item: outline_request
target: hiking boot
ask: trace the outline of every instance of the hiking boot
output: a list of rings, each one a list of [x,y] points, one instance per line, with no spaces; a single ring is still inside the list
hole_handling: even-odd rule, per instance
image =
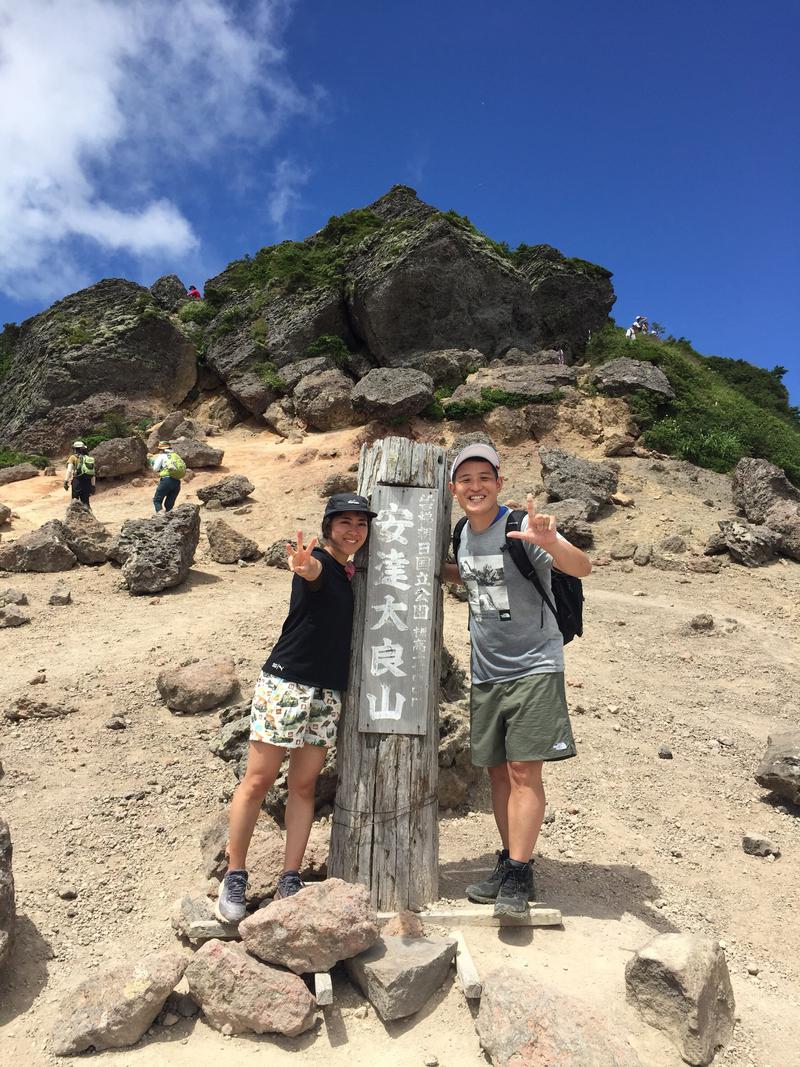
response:
[[[497,896],[502,882],[509,856],[508,850],[496,851],[497,860],[495,868],[487,879],[481,882],[466,886],[466,894],[469,900],[480,903],[493,903]]]
[[[495,901],[494,912],[494,917],[507,916],[523,916],[527,913],[529,900],[535,899],[535,894],[531,861],[522,865],[516,865],[511,860],[506,865],[502,882]]]
[[[297,871],[286,871],[280,876],[274,896],[274,900],[283,899],[294,895],[303,889],[306,888]]]
[[[217,918],[226,923],[237,923],[246,916],[245,895],[248,878],[247,870],[238,869],[227,872],[220,886],[215,911]]]

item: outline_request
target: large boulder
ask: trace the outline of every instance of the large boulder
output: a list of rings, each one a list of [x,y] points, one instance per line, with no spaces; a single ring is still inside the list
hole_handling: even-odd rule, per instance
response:
[[[610,501],[611,497],[617,490],[618,478],[617,472],[607,464],[586,460],[559,449],[540,449],[539,455],[542,468],[542,479],[551,501],[568,500],[579,500],[589,506],[588,519],[596,516],[602,504]]]
[[[614,396],[625,396],[641,390],[650,392],[667,400],[675,399],[675,394],[667,377],[661,369],[650,362],[623,357],[602,365],[595,371],[590,380],[601,392]]]
[[[96,464],[97,478],[110,478],[139,472],[145,470],[147,459],[147,449],[143,440],[137,436],[109,439],[98,444],[92,451]]]
[[[64,535],[67,544],[76,557],[79,563],[89,565],[97,565],[107,562],[112,537],[106,527],[96,518],[92,512],[78,501],[71,501],[67,508],[66,515],[63,523]]]
[[[587,549],[591,547],[594,541],[594,534],[589,522],[590,518],[595,512],[592,504],[585,500],[569,499],[562,499],[553,505],[552,510],[556,517],[558,531],[571,543],[580,549]]]
[[[473,373],[486,363],[486,356],[475,348],[468,349],[447,349],[424,352],[409,356],[405,361],[406,366],[420,370],[432,378],[435,386],[454,386],[463,382],[469,374]]]
[[[192,564],[200,533],[199,507],[195,505],[184,504],[167,513],[162,512],[150,518],[127,520],[109,548],[109,557],[122,565],[122,575],[130,592],[135,595],[152,594],[177,585],[184,581]]]
[[[185,412],[181,410],[176,410],[167,414],[161,422],[150,430],[146,443],[148,451],[153,452],[156,450],[160,441],[171,441],[176,432],[177,428],[187,421],[187,417]]]
[[[800,510],[800,490],[790,483],[783,470],[767,460],[745,457],[738,462],[732,477],[732,490],[734,503],[745,515],[749,522],[756,524],[765,524],[769,512],[777,504],[783,502],[793,505],[795,511]]]
[[[776,534],[776,543],[778,551],[782,554],[800,562],[800,508],[788,500],[780,500],[773,504],[765,516],[764,525]]]
[[[0,569],[15,572],[43,572],[48,573],[71,569],[78,561],[68,544],[64,525],[58,520],[51,520],[38,529],[6,544],[0,545]]]
[[[107,279],[69,296],[21,324],[13,341],[10,362],[0,397],[0,421],[7,442],[34,452],[53,453],[112,411],[136,419],[157,406],[180,404],[195,384],[197,374],[195,348],[168,316],[155,307],[148,289],[122,279]]]
[[[6,505],[0,503],[0,526],[4,525],[10,521],[12,514],[12,509]]]
[[[445,412],[449,412],[455,405],[470,402],[488,401],[503,405],[517,407],[523,404],[558,396],[560,388],[575,384],[576,374],[572,367],[556,364],[506,367],[498,363],[478,370],[469,376],[464,384],[456,389],[444,403]]]
[[[7,963],[10,958],[14,942],[16,917],[15,902],[15,892],[12,865],[12,842],[9,828],[4,819],[0,818],[0,970]]]
[[[189,714],[205,711],[218,706],[238,692],[239,685],[232,656],[219,656],[206,659],[180,667],[167,668],[158,674],[156,684],[163,699],[171,710]]]
[[[167,311],[175,311],[186,298],[187,288],[176,274],[169,274],[159,277],[150,287],[150,292],[158,306]]]
[[[230,475],[197,490],[197,495],[199,499],[206,503],[211,500],[218,500],[225,508],[243,502],[253,493],[255,486],[244,474]]]
[[[394,368],[374,368],[359,380],[352,392],[351,399],[355,409],[370,417],[385,418],[417,415],[432,402],[434,393],[433,379],[423,371],[400,367]]]
[[[334,877],[324,882],[311,884],[299,894],[275,901],[241,922],[239,929],[246,950],[264,961],[286,967],[298,974],[329,970],[335,963],[358,954],[376,942],[379,936],[377,917],[365,886],[347,883]]]
[[[0,468],[0,486],[31,478],[38,477],[40,473],[39,469],[30,463],[22,463],[3,468]]]
[[[800,805],[800,728],[784,730],[768,738],[768,747],[755,774],[755,778],[758,784],[793,804]]]
[[[169,995],[182,978],[187,960],[177,951],[162,951],[104,969],[69,991],[61,1003],[52,1032],[52,1050],[58,1056],[73,1055],[92,1048],[96,1051],[132,1046],[140,1039],[153,1023]]]
[[[761,566],[775,559],[778,549],[779,537],[777,533],[766,526],[760,526],[734,520],[720,520],[718,525],[727,550],[734,561],[749,567]]]
[[[439,938],[394,936],[385,934],[368,949],[347,961],[346,966],[349,976],[367,997],[384,1022],[407,1017],[425,1006],[444,982],[455,958],[457,942],[454,938]]]
[[[172,441],[172,448],[184,461],[187,467],[192,469],[219,466],[222,462],[224,455],[224,450],[213,447],[203,440],[182,437]]]
[[[686,1063],[705,1066],[712,1061],[718,1048],[725,1045],[733,1034],[735,1019],[735,1002],[724,952],[717,941],[706,936],[674,933],[658,935],[629,959],[625,972],[627,996],[650,1025],[666,1032]]]
[[[296,414],[306,422],[311,428],[322,431],[337,430],[356,424],[361,420],[353,407],[352,401],[353,381],[339,369],[330,369],[308,375],[299,382],[294,391],[293,398]]]
[[[212,558],[215,562],[226,564],[235,564],[240,560],[248,560],[257,558],[260,553],[256,542],[240,533],[222,519],[215,519],[205,523],[205,530],[209,545],[209,551]]]
[[[229,1034],[252,1032],[259,1034],[276,1032],[293,1038],[313,1026],[316,1012],[316,1002],[301,977],[254,960],[240,945],[213,940],[203,945],[193,957],[186,970],[186,977],[191,995],[201,1008],[210,1025]]]
[[[476,1028],[481,1045],[495,1067],[642,1067],[639,1058],[605,1016],[600,1015],[588,1003],[568,995],[549,990],[533,977],[513,968],[503,967],[483,977],[481,1002],[476,1021]]]

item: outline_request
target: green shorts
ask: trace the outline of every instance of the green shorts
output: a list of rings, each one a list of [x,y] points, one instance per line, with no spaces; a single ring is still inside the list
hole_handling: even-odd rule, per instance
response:
[[[508,681],[472,683],[470,705],[471,727],[471,758],[474,766],[491,767],[510,761],[556,761],[576,756],[576,750],[567,708],[563,673],[539,673]]]

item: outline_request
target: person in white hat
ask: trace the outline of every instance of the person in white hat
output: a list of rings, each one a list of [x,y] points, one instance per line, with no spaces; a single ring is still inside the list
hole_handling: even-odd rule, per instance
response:
[[[474,901],[494,904],[495,915],[521,915],[535,896],[531,858],[544,817],[545,797],[542,776],[543,763],[577,755],[565,699],[563,639],[554,608],[551,581],[552,567],[577,579],[590,574],[592,564],[586,554],[557,533],[555,515],[539,513],[531,494],[519,530],[506,530],[510,511],[497,500],[503,485],[498,454],[490,444],[475,443],[461,450],[451,467],[449,489],[467,517],[458,536],[456,563],[444,565],[444,581],[462,581],[469,593],[472,686],[470,706],[472,763],[487,768],[490,779],[494,814],[501,840],[495,870],[483,881],[467,886],[467,895]],[[510,555],[508,538],[520,541],[525,549],[523,559],[537,582],[522,573]]]
[[[79,500],[84,506],[90,509],[90,498],[95,490],[95,463],[94,458],[88,455],[88,448],[82,440],[78,440],[73,443],[73,451],[68,459],[64,483],[64,490],[71,490],[71,498]]]

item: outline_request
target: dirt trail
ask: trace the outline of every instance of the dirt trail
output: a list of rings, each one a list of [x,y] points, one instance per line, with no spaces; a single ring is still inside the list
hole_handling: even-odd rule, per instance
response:
[[[469,930],[477,968],[520,966],[550,985],[585,996],[623,1024],[646,1067],[678,1067],[680,1056],[659,1033],[643,1025],[624,1000],[624,964],[632,952],[660,930],[700,931],[725,940],[740,1018],[733,1044],[714,1061],[725,1067],[789,1067],[800,1062],[800,935],[790,916],[800,907],[800,819],[769,800],[751,778],[769,733],[798,720],[800,565],[779,563],[753,572],[731,564],[716,575],[673,573],[616,562],[596,569],[586,583],[586,634],[568,647],[566,677],[580,757],[549,769],[546,778],[555,819],[543,832],[536,867],[540,898],[564,911],[565,928],[532,933]],[[246,695],[284,618],[289,577],[260,563],[240,568],[215,564],[207,555],[203,538],[190,581],[158,598],[131,598],[110,566],[55,575],[12,576],[30,597],[32,624],[0,633],[0,698],[4,704],[22,694],[76,705],[78,712],[62,719],[13,725],[1,720],[0,809],[11,825],[20,919],[18,945],[0,1006],[0,1059],[51,1064],[46,1041],[56,1004],[84,976],[106,961],[177,943],[167,918],[175,896],[200,884],[197,826],[228,799],[234,781],[230,769],[207,750],[218,716],[176,717],[163,708],[153,684],[160,665],[211,651],[232,652]],[[417,1018],[387,1026],[355,1013],[362,1000],[337,971],[334,980],[336,1002],[311,1034],[298,1039],[225,1038],[197,1019],[154,1030],[138,1047],[95,1056],[93,1062],[130,1067],[206,1067],[238,1063],[294,1063],[419,1065],[432,1055],[445,1067],[483,1064],[469,1009],[457,988],[449,984]],[[251,513],[224,518],[264,547],[297,531],[317,532],[322,503],[317,490],[326,476],[357,461],[356,431],[311,436],[297,446],[238,427],[217,440],[225,449],[225,471],[247,474],[256,485]],[[595,524],[599,555],[616,541],[649,541],[677,532],[698,547],[731,508],[728,479],[677,464],[622,458],[620,488],[636,497],[635,508],[615,510]],[[487,805],[468,815],[441,815],[441,896],[459,899],[465,883],[488,864],[498,842]],[[13,535],[61,515],[67,501],[59,475],[4,487],[0,498],[19,512]],[[153,490],[124,483],[97,491],[92,507],[112,527],[148,511]],[[506,499],[518,500],[539,481],[535,446],[508,448]],[[444,641],[467,666],[466,606],[447,595]],[[752,829],[772,838],[784,853],[774,864],[742,853],[741,834]],[[59,576],[72,586],[73,604],[50,608],[46,599]],[[711,634],[696,633],[686,623],[699,611],[711,612],[717,624]],[[202,472],[183,487],[183,501],[220,474]],[[124,712],[131,725],[119,733],[103,726],[113,712]],[[79,891],[73,902],[57,896],[67,882]],[[39,668],[46,668],[47,684],[28,686]],[[658,759],[661,744],[670,745],[675,759]]]

